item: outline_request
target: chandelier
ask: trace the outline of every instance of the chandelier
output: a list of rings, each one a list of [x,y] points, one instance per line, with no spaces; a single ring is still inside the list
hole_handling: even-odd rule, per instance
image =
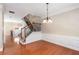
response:
[[[46,3],[46,8],[47,6],[46,12],[47,10],[47,16],[45,20],[43,20],[43,23],[52,23],[52,21],[48,16],[48,7],[49,3]]]

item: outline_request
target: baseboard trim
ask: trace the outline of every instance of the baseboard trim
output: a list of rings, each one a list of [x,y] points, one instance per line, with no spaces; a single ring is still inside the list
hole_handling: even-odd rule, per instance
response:
[[[44,34],[43,33],[44,37],[43,36],[44,40],[49,42],[63,46],[67,48],[68,48],[79,51],[79,37],[66,36],[59,35],[49,34]]]

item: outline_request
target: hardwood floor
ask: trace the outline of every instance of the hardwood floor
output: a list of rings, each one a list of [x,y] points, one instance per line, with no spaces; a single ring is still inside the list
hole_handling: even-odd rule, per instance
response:
[[[37,41],[36,41],[32,43],[25,45],[23,45],[19,44],[19,45],[13,42],[8,42],[6,46],[5,47],[4,52],[2,52],[3,55],[79,55],[79,51],[77,51],[63,47],[49,42],[41,40]],[[1,54],[2,53],[0,53],[0,54]]]

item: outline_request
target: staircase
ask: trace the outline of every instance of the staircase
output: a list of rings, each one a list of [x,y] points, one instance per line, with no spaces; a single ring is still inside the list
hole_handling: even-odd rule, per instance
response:
[[[30,29],[32,32],[33,30],[33,26],[30,21],[27,17],[26,15],[24,18],[24,20]]]
[[[23,19],[24,21],[27,25],[28,26],[23,27],[21,31],[21,42],[22,44],[26,44],[26,37],[28,37],[33,31],[33,27],[30,21],[27,17],[26,15]]]

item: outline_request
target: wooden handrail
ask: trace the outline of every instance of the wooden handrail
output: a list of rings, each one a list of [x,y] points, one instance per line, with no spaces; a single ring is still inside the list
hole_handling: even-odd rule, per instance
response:
[[[26,31],[31,25],[28,26],[23,26],[25,27],[21,28],[21,39],[23,39],[22,34],[22,30],[24,30],[24,31],[25,35],[24,33],[26,39],[27,34],[26,36]]]
[[[27,27],[28,29],[31,25],[28,26],[24,26],[24,27],[20,29],[23,29]]]

